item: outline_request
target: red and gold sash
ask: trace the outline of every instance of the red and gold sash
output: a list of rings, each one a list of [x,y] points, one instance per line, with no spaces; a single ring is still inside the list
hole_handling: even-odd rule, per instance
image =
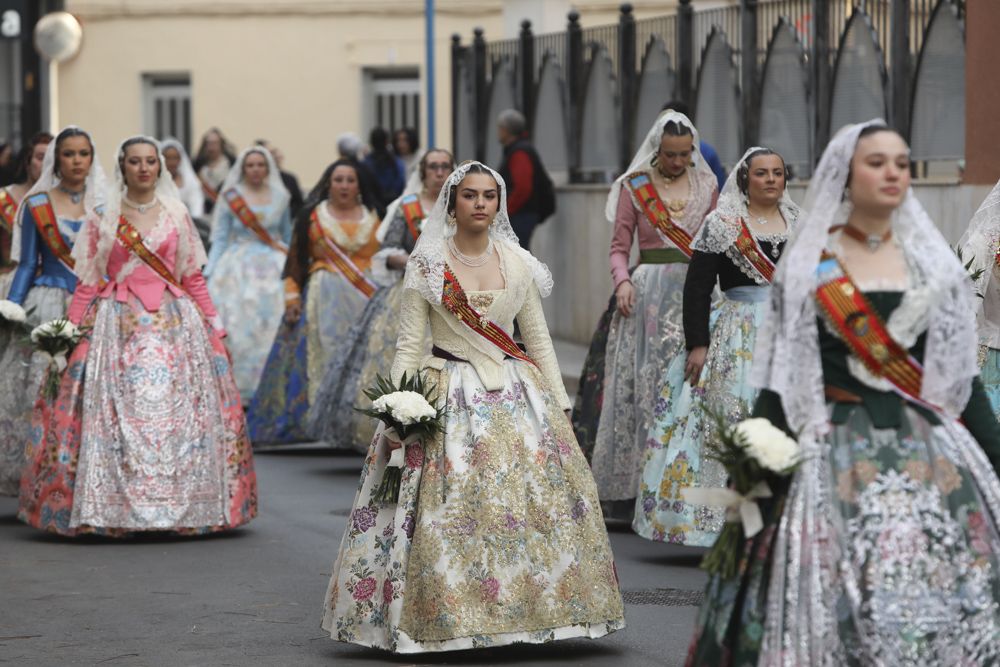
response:
[[[648,221],[690,259],[693,253],[691,246],[693,239],[685,230],[674,223],[671,219],[667,208],[660,197],[648,174],[644,172],[636,172],[626,177],[625,182],[639,203]]]
[[[71,253],[71,248],[67,243],[59,230],[58,221],[47,193],[41,192],[28,198],[26,202],[36,227],[44,243],[56,258],[72,271],[76,265]]]
[[[536,365],[534,361],[521,350],[513,340],[503,329],[475,310],[471,305],[466,294],[455,276],[447,267],[444,273],[444,284],[442,294],[442,305],[460,321],[472,330],[500,349],[508,356]]]
[[[858,287],[854,283],[840,262],[834,255],[824,252],[817,268],[818,285],[816,291],[816,300],[825,319],[838,336],[870,372],[889,381],[896,392],[906,398],[937,411],[920,397],[923,373],[922,365],[901,345],[890,334],[884,321]]]
[[[152,270],[167,283],[183,291],[183,287],[163,261],[151,250],[144,244],[142,236],[124,216],[120,216],[117,229],[117,240],[138,257]]]
[[[420,233],[418,225],[426,216],[424,212],[418,195],[412,194],[402,198],[400,205],[405,221],[414,240],[418,239]]]
[[[287,247],[274,239],[262,225],[259,218],[250,208],[244,199],[234,187],[225,192],[223,196],[231,210],[237,218],[265,244],[274,249],[287,255]]]
[[[740,231],[735,243],[735,247],[740,253],[763,278],[768,283],[772,282],[775,270],[775,264],[768,258],[766,254],[750,231],[745,221],[740,218]]]
[[[17,204],[12,196],[6,189],[0,188],[0,224],[8,233],[12,233],[16,219]]]
[[[314,209],[310,217],[310,224],[308,232],[310,241],[323,253],[324,258],[352,284],[356,289],[369,298],[376,292],[377,288],[352,261],[346,253],[329,238],[323,229],[318,217],[317,209]]]
[[[206,182],[199,177],[199,181],[205,198],[212,202],[216,202],[218,198],[218,192],[214,189],[209,186]]]

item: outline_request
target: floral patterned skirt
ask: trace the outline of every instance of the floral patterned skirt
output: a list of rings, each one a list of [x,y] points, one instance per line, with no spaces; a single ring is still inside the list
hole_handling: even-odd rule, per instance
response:
[[[616,311],[616,297],[612,295],[607,310],[603,313],[593,335],[579,380],[578,391],[572,413],[572,422],[575,434],[581,450],[589,462],[592,458],[604,397],[606,352],[608,337],[612,319]]]
[[[539,643],[573,637],[599,637],[624,626],[623,607],[613,560],[591,473],[574,439],[569,422],[553,400],[539,371],[526,363],[509,359],[504,365],[504,388],[487,392],[470,363],[448,361],[441,370],[425,369],[430,384],[447,389],[446,431],[430,443],[408,446],[398,505],[381,506],[372,499],[385,469],[387,454],[379,428],[363,467],[359,491],[332,575],[326,599],[323,626],[334,639],[404,653],[453,650],[520,643]]]
[[[647,436],[659,381],[673,359],[684,352],[684,339],[682,327],[682,294],[688,264],[641,264],[632,275],[636,296],[635,308],[628,318],[615,311],[612,318],[606,351],[604,396],[592,460],[592,466],[601,501],[630,501],[637,497]]]
[[[785,493],[778,491],[772,505],[765,508],[765,529],[747,545],[739,576],[725,582],[711,577],[687,661],[693,667],[740,665],[991,665],[1000,663],[1000,483],[983,451],[964,428],[955,422],[934,426],[919,411],[906,407],[900,429],[875,429],[865,408],[858,407],[820,443],[803,443],[805,458]]]
[[[634,531],[647,539],[701,547],[711,546],[724,525],[725,511],[719,508],[690,504],[684,501],[681,490],[686,487],[724,487],[728,477],[720,463],[708,458],[709,446],[716,441],[715,423],[707,409],[725,416],[727,423],[733,424],[749,417],[758,392],[749,382],[757,331],[766,311],[766,303],[724,299],[713,312],[710,345],[698,384],[693,388],[683,379],[687,355],[681,354],[674,358],[662,380],[650,428],[633,524]]]
[[[281,276],[286,258],[284,254],[255,239],[235,243],[220,257],[208,282],[208,289],[225,327],[227,334],[225,344],[231,355],[234,376],[244,402],[249,402],[258,385],[269,350],[284,313],[284,290]]]
[[[399,307],[402,299],[403,286],[400,282],[390,288],[379,290],[368,302],[360,318],[347,335],[345,342],[334,351],[320,384],[315,402],[309,407],[308,422],[311,435],[335,448],[365,451],[374,435],[375,421],[354,409],[358,407],[370,407],[371,401],[362,393],[374,385],[377,374],[388,378],[394,357],[398,332]]]
[[[40,355],[34,354],[30,341],[22,339],[22,334],[3,331],[0,335],[0,495],[17,496],[21,475],[27,459],[25,454],[30,438],[32,411],[37,391],[45,375],[49,363]],[[61,288],[38,286],[29,291],[23,305],[26,311],[31,311],[26,323],[32,327],[64,316],[71,294]]]
[[[149,313],[133,294],[124,302],[100,298],[91,306],[81,326],[93,328],[72,353],[55,402],[49,404],[41,395],[35,406],[28,466],[21,480],[19,518],[37,528],[70,536],[89,531],[113,536],[142,531],[210,532],[234,528],[251,520],[257,512],[256,477],[240,399],[222,342],[210,332],[193,301],[165,293],[159,311]]]

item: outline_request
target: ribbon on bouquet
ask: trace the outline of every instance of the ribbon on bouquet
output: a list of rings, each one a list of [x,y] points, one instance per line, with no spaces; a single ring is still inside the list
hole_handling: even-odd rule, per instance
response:
[[[763,519],[757,499],[768,498],[772,497],[772,492],[765,481],[760,481],[744,496],[729,488],[701,488],[689,487],[682,489],[681,493],[687,502],[694,504],[727,508],[726,520],[730,522],[741,522],[747,538],[754,537],[763,527]]]
[[[60,374],[65,370],[68,364],[67,358],[65,352],[59,352],[54,355],[40,349],[38,352],[48,363],[52,367]]]
[[[402,468],[405,463],[405,452],[406,446],[419,441],[421,437],[417,434],[413,434],[403,440],[392,427],[387,427],[383,433],[389,447],[390,455],[387,463],[387,467],[393,467]]]

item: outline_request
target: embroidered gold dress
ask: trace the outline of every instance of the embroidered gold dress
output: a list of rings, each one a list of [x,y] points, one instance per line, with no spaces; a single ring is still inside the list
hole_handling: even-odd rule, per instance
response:
[[[445,432],[432,441],[408,446],[398,505],[379,505],[372,498],[385,470],[387,451],[379,429],[363,466],[360,486],[327,593],[323,626],[335,639],[405,653],[452,650],[518,643],[538,643],[573,637],[599,637],[624,626],[623,605],[594,482],[564,411],[570,407],[541,309],[539,293],[526,266],[508,240],[497,243],[506,284],[503,290],[467,293],[474,309],[510,333],[516,316],[527,352],[537,365],[513,359],[460,322],[439,303],[432,304],[414,289],[405,288],[400,316],[400,337],[392,374],[396,378],[421,369],[447,407]],[[425,356],[424,334],[428,322],[437,356]],[[411,261],[408,271],[421,270]]]

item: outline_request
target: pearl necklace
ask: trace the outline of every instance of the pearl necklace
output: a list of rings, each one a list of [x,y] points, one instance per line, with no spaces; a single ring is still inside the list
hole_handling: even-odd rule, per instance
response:
[[[142,204],[134,202],[123,194],[122,197],[122,202],[128,206],[138,211],[138,213],[142,214],[159,204],[158,197],[154,195],[154,197],[150,202]]]
[[[451,254],[461,263],[466,266],[474,268],[484,266],[490,259],[493,253],[493,240],[491,237],[488,241],[487,247],[484,253],[475,257],[470,257],[461,253],[455,244],[453,238],[448,238],[447,243]]]

